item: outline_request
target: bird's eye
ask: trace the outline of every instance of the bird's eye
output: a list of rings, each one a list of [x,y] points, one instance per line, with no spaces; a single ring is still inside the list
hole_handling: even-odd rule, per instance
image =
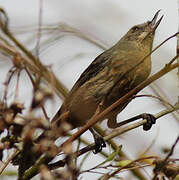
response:
[[[132,28],[133,32],[134,32],[140,29],[139,28],[138,26],[135,26]]]

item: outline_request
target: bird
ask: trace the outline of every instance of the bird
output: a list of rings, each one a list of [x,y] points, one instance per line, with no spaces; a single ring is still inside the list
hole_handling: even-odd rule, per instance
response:
[[[101,110],[105,109],[111,105],[120,98],[136,87],[141,83],[148,78],[151,72],[151,55],[149,55],[152,50],[155,32],[161,21],[163,16],[157,21],[160,10],[155,13],[155,14],[152,20],[134,26],[114,45],[95,58],[94,60],[81,75],[72,88],[67,97],[64,101],[62,105],[53,118],[51,122],[52,124],[56,123],[60,121],[63,114],[68,112],[68,115],[65,120],[71,125],[72,129],[85,125],[95,113],[100,103],[103,102],[102,105]],[[117,115],[127,106],[131,99],[129,99],[118,107],[113,110],[103,118],[108,120],[107,124],[109,128],[114,128],[118,127],[119,123],[117,123]],[[151,125],[145,129],[147,130],[150,129]]]

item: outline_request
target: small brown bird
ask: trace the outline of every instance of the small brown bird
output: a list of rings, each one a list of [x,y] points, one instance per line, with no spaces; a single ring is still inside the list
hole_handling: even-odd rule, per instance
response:
[[[158,26],[162,20],[163,16],[157,21],[157,19],[160,9],[155,15],[152,20],[142,24],[136,25],[129,30],[115,45],[98,56],[89,66],[82,74],[73,87],[69,93],[63,104],[51,122],[57,122],[60,118],[63,113],[68,112],[67,122],[69,122],[72,126],[74,128],[84,125],[94,114],[99,104],[103,101],[102,109],[105,109],[138,85],[142,82],[147,79],[151,71],[151,57],[149,56],[144,59],[144,57],[150,53],[152,49],[155,31]],[[119,125],[116,121],[116,117],[118,113],[122,111],[131,100],[130,99],[119,107],[110,112],[104,119],[108,119],[108,124],[107,122],[109,128],[115,128]],[[145,129],[147,130],[150,129],[151,125],[150,127]]]

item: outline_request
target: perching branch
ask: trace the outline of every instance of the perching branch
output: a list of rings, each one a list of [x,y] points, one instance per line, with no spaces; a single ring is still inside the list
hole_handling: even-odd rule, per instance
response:
[[[108,141],[114,138],[115,137],[117,137],[124,133],[137,128],[144,125],[146,122],[146,120],[142,120],[140,121],[135,123],[131,125],[129,125],[123,128],[119,127],[111,131],[109,135],[105,136],[103,139],[106,141]],[[162,117],[163,116],[175,111],[179,110],[179,103],[176,103],[175,105],[158,113],[155,115],[154,115],[156,119],[156,120]],[[75,156],[77,157],[89,151],[91,151],[95,149],[95,143],[93,143],[88,146],[74,153]],[[59,162],[55,162],[57,163],[54,163],[54,165],[56,168],[58,163],[60,164]],[[51,165],[50,163],[50,168],[54,169],[53,165],[52,163]],[[60,165],[59,167],[61,167]],[[64,161],[63,162],[64,164]]]
[[[62,147],[64,147],[70,143],[71,143],[87,130],[102,119],[111,111],[125,102],[130,98],[132,98],[133,95],[137,94],[140,90],[144,88],[154,81],[158,79],[169,72],[178,67],[179,67],[179,63],[172,64],[170,63],[177,59],[179,55],[176,55],[169,63],[165,65],[165,67],[160,70],[160,71],[153,75],[143,82],[138,86],[132,90],[124,96],[118,100],[110,106],[107,108],[102,112],[92,117],[91,120],[88,121],[86,125],[85,125],[72,136],[64,143],[62,145],[59,149],[60,152],[62,149]]]

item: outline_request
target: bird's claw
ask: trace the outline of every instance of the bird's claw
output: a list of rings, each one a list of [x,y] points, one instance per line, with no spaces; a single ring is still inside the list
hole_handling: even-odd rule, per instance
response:
[[[156,119],[154,115],[145,113],[143,115],[142,113],[142,118],[147,120],[147,121],[143,126],[143,130],[147,131],[151,129],[152,125],[156,123]]]
[[[95,149],[93,151],[94,155],[95,154],[99,153],[102,149],[102,148],[106,147],[106,145],[104,139],[100,136],[99,136],[95,138]]]

